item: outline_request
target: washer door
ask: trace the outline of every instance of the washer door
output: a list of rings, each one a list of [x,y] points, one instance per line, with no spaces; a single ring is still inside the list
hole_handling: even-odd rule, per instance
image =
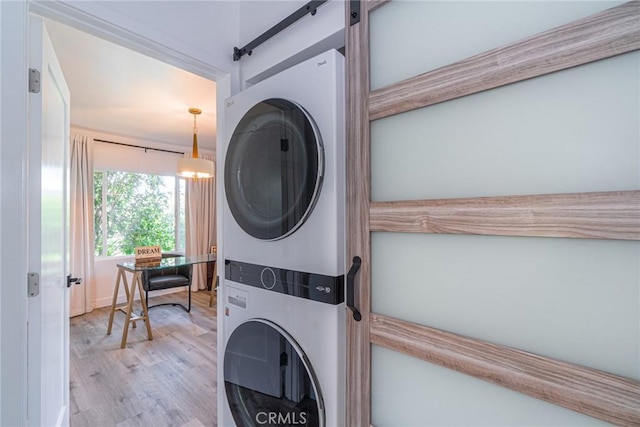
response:
[[[250,235],[263,240],[276,240],[286,237],[302,225],[312,211],[320,191],[324,172],[324,153],[319,133],[311,118],[302,107],[283,99],[268,99],[252,107],[239,122],[230,141],[225,162],[225,186],[227,201],[232,214],[238,225]]]
[[[261,319],[254,319],[241,324],[231,335],[226,346],[224,360],[224,380],[227,399],[232,415],[237,426],[299,425],[325,427],[324,405],[318,382],[308,359],[298,344],[283,329],[271,322]]]

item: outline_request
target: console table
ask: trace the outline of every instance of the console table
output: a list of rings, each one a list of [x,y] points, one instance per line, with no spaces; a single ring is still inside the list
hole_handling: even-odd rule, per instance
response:
[[[125,348],[128,334],[129,325],[132,321],[135,328],[135,322],[141,320],[145,322],[149,341],[153,339],[148,313],[148,309],[146,301],[143,295],[143,289],[141,277],[144,271],[159,270],[204,263],[216,262],[216,254],[203,254],[205,255],[183,256],[175,256],[163,258],[153,263],[146,262],[142,263],[133,261],[123,262],[117,264],[118,270],[114,290],[107,332],[107,336],[111,334],[115,311],[118,310],[125,312],[125,322],[123,328],[123,334],[121,344],[121,348]],[[136,287],[140,296],[140,301],[142,308],[140,315],[136,315],[133,310],[133,302],[135,298]],[[121,282],[123,283],[126,296],[126,302],[121,305],[117,305],[117,299]],[[131,273],[132,276],[129,284],[126,273]]]

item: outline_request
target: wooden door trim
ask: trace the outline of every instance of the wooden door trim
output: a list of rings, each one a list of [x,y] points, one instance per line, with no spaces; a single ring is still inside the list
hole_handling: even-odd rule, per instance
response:
[[[349,26],[350,18],[350,9],[346,7],[346,21],[348,35],[346,41],[346,94],[348,106],[346,110],[346,195],[346,219],[348,226],[347,231],[346,256],[349,261],[358,255],[362,260],[362,266],[357,278],[359,287],[355,297],[363,317],[361,321],[355,321],[352,316],[347,315],[347,367],[357,367],[357,369],[347,369],[346,390],[347,407],[346,412],[346,426],[370,426],[370,344],[368,315],[370,311],[370,235],[369,223],[370,201],[370,160],[368,108],[369,88],[369,72],[368,3],[364,2],[359,23]]]
[[[371,12],[376,9],[390,2],[392,0],[367,0],[364,2],[366,9],[367,12]]]
[[[371,204],[370,223],[371,231],[457,234],[470,234],[516,236],[640,240],[640,191],[603,192],[495,197],[408,201],[376,202]]]
[[[509,45],[488,51],[463,60],[371,92],[370,97],[370,120],[375,120],[535,77],[640,49],[640,2],[635,0],[533,36]]]
[[[568,363],[480,340],[462,336],[381,315],[371,314],[370,321],[371,343],[502,386],[515,391],[622,426],[640,426],[640,382],[605,372]]]

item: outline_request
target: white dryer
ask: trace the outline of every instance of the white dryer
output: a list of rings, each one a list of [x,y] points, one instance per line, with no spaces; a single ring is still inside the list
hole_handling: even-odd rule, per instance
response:
[[[344,57],[334,49],[290,68],[251,87],[225,101],[225,121],[230,137],[223,142],[225,204],[223,208],[223,237],[226,259],[304,272],[335,276],[344,275],[344,189],[345,185],[344,122]]]
[[[222,405],[219,409],[219,423],[220,427],[279,426],[339,427],[345,426],[345,311],[343,282],[329,276],[310,274],[252,264],[231,261],[225,264],[225,284],[222,290],[224,313],[223,330],[225,346],[218,358],[219,381],[218,392],[223,395]]]
[[[220,146],[224,162],[224,183],[223,230],[225,273],[219,293],[220,298],[222,344],[218,352],[219,359],[218,391],[222,398],[219,410],[219,425],[225,427],[296,425],[327,427],[344,426],[345,419],[344,186],[344,58],[333,49],[284,71],[228,99],[225,104],[225,122],[230,136]]]

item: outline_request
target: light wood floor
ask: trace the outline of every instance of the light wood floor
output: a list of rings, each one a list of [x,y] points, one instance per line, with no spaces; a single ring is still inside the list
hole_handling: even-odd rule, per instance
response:
[[[110,308],[100,308],[88,314],[72,318],[70,324],[70,423],[72,427],[95,426],[189,426],[216,426],[216,405],[216,308],[208,308],[209,292],[194,292],[191,314],[179,307],[165,306],[149,309],[153,340],[147,341],[145,324],[139,321],[136,328],[130,328],[126,349],[120,349],[124,313],[116,312],[112,335],[106,335]],[[149,305],[176,300],[186,300],[186,293],[180,293],[152,298]]]

